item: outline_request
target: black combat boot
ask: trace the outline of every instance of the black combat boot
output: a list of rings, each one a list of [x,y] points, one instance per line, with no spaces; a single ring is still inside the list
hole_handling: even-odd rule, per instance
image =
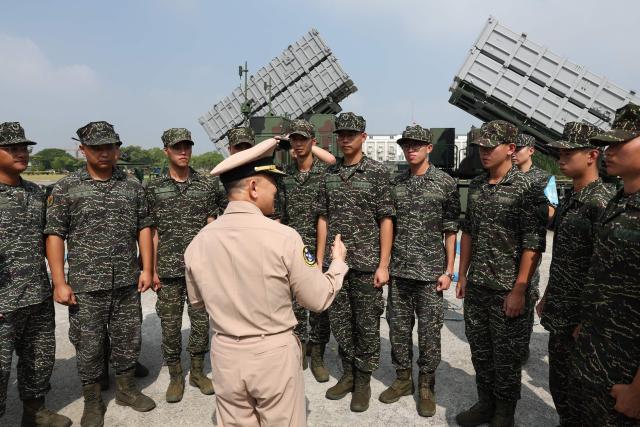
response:
[[[329,372],[324,365],[324,360],[323,360],[325,348],[325,344],[320,344],[310,343],[311,363],[311,371],[316,381],[321,382],[327,382],[329,379]]]
[[[72,422],[70,419],[51,410],[45,407],[45,401],[44,396],[36,399],[27,399],[23,400],[23,413],[21,423],[21,427],[66,427],[71,426]]]
[[[490,427],[514,427],[515,423],[515,419],[516,401],[506,401],[496,400],[495,414],[491,420]]]
[[[204,355],[196,355],[191,357],[191,368],[189,378],[189,384],[200,389],[201,393],[207,395],[211,395],[215,393],[214,388],[211,380],[205,375],[203,371],[204,363]]]
[[[478,396],[479,400],[469,409],[458,414],[455,419],[458,424],[463,427],[472,427],[491,422],[495,412],[496,406],[495,399],[492,394],[478,390]]]
[[[167,388],[166,393],[166,401],[169,403],[175,403],[181,401],[184,392],[185,384],[182,367],[180,361],[172,364],[167,364],[170,376],[170,382]]]
[[[104,415],[106,411],[106,407],[101,396],[101,387],[99,383],[94,383],[92,384],[84,385],[82,391],[84,399],[84,408],[81,420],[81,427],[103,427],[104,423]]]
[[[384,391],[380,394],[379,399],[382,402],[388,404],[396,402],[403,396],[412,395],[414,391],[414,387],[412,379],[412,374],[411,369],[400,369],[396,371],[396,378],[392,384]]]
[[[354,378],[353,374],[354,368],[351,363],[343,359],[342,361],[343,373],[341,377],[338,382],[334,386],[329,388],[326,392],[325,397],[331,400],[338,400],[343,398],[349,393],[353,391],[354,385]]]
[[[352,394],[352,398],[350,406],[350,410],[353,412],[365,412],[368,408],[371,395],[370,381],[371,373],[362,371],[355,369],[354,389]]]
[[[146,412],[154,409],[156,405],[154,401],[149,397],[140,392],[135,384],[134,375],[134,369],[131,369],[121,374],[116,374],[116,392],[115,396],[117,405],[128,406],[137,411],[142,412]]]
[[[431,417],[435,415],[436,409],[435,386],[435,373],[421,373],[419,375],[419,398],[417,406],[417,411],[420,416],[425,417]]]

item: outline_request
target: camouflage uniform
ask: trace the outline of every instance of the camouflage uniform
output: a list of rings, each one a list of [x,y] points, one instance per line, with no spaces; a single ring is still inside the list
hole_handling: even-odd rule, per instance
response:
[[[162,349],[165,362],[169,365],[179,362],[182,349],[182,318],[186,294],[185,269],[183,255],[186,248],[193,238],[207,223],[207,219],[217,217],[219,208],[217,202],[219,198],[217,179],[204,176],[192,169],[186,182],[177,182],[167,173],[148,182],[145,188],[150,215],[157,230],[158,239],[157,258],[157,274],[161,280],[162,286],[157,293],[156,311],[161,321],[162,333]],[[208,351],[209,329],[208,315],[204,308],[195,310],[187,300],[187,309],[191,325],[188,347],[191,356],[203,354]],[[183,141],[192,142],[190,132],[182,127],[166,130],[162,137],[165,148]]]
[[[50,387],[50,380],[55,360],[55,322],[51,288],[46,271],[44,241],[42,233],[45,222],[45,194],[37,185],[22,179],[19,185],[13,186],[0,183],[0,314],[4,316],[0,320],[0,418],[5,413],[7,392],[14,349],[18,356],[17,376],[20,399],[27,400],[44,397]],[[10,146],[18,144],[36,144],[25,138],[24,131],[18,122],[0,123],[0,146]]]
[[[621,189],[608,204],[603,215],[596,228],[588,280],[585,285],[582,296],[582,327],[576,343],[576,366],[579,377],[575,396],[570,396],[570,402],[581,417],[581,426],[639,426],[640,421],[628,418],[614,410],[615,401],[610,395],[611,387],[616,384],[631,384],[640,366],[640,269],[640,193],[627,194]],[[592,138],[592,143],[599,145],[628,141],[640,136],[640,107],[632,103],[618,110],[610,132]]]
[[[389,289],[387,316],[389,321],[393,364],[397,370],[412,368],[412,331],[415,319],[414,312],[418,319],[419,356],[418,360],[419,372],[433,374],[441,359],[440,331],[443,323],[444,312],[442,292],[436,291],[436,282],[446,269],[446,256],[443,245],[443,233],[448,232],[457,232],[460,212],[460,200],[455,181],[448,175],[431,165],[422,176],[412,176],[409,170],[396,177],[392,182],[395,196],[396,222],[395,238],[392,251],[391,270],[393,281]],[[423,141],[428,144],[432,142],[429,131],[419,126],[407,127],[399,144],[405,139]]]
[[[598,178],[577,192],[570,191],[561,202],[554,218],[554,227],[553,254],[541,323],[550,333],[548,346],[549,356],[549,378],[550,390],[562,426],[579,425],[576,414],[571,414],[568,404],[568,392],[571,383],[575,380],[571,372],[574,368],[573,355],[575,343],[571,333],[579,323],[582,289],[588,278],[587,274],[593,248],[593,234],[596,223],[601,216],[608,201],[613,195],[613,190]],[[592,147],[587,139],[597,133],[598,128],[584,123],[570,122],[565,127],[562,140],[549,143],[550,148],[577,149]]]
[[[341,157],[337,163],[329,167],[321,182],[319,195],[314,210],[317,215],[326,217],[328,226],[327,243],[333,242],[336,234],[341,234],[343,242],[348,249],[346,261],[350,268],[342,287],[329,310],[331,329],[339,345],[339,349],[343,362],[353,365],[362,372],[372,372],[379,366],[380,343],[379,326],[384,307],[382,289],[373,288],[374,274],[379,264],[380,242],[379,222],[384,218],[396,216],[387,168],[364,155],[358,164],[345,166]],[[342,113],[335,122],[337,131],[350,129],[364,131],[365,125],[364,119],[351,113]],[[324,266],[328,266],[330,261],[330,249],[325,254]]]
[[[57,182],[48,200],[47,219],[44,234],[56,235],[67,241],[69,271],[67,281],[75,294],[78,304],[69,307],[69,336],[76,349],[78,369],[81,381],[85,385],[96,383],[103,376],[105,356],[104,351],[105,333],[109,335],[111,343],[111,361],[118,375],[133,368],[140,352],[140,331],[141,319],[140,296],[137,290],[137,283],[140,270],[137,255],[137,232],[152,225],[142,185],[135,179],[115,167],[111,179],[104,181],[93,180],[85,167]],[[84,145],[97,145],[110,143],[121,144],[118,136],[111,125],[105,122],[92,122],[78,130],[78,136]]]
[[[312,253],[316,254],[316,231],[317,217],[313,211],[313,203],[317,199],[321,182],[326,166],[315,158],[311,168],[308,172],[300,172],[295,164],[289,166],[287,170],[288,176],[281,180],[284,190],[279,193],[286,195],[283,212],[283,222],[296,230],[301,236],[304,242],[310,249]],[[328,312],[316,313],[312,312],[308,314],[308,311],[294,300],[293,308],[298,324],[295,329],[295,333],[302,342],[309,341],[316,344],[327,344],[330,337],[330,328]],[[291,124],[291,131],[309,138],[313,137],[313,125],[303,120],[294,120]],[[310,335],[307,326],[307,313],[309,318],[310,327]]]
[[[498,401],[513,402],[520,398],[522,359],[528,345],[528,317],[524,314],[514,318],[507,317],[503,309],[505,298],[512,289],[518,274],[522,252],[527,249],[542,253],[545,246],[547,211],[547,203],[543,193],[538,191],[532,181],[514,165],[498,184],[489,184],[487,173],[475,178],[470,184],[467,203],[467,214],[460,228],[471,237],[471,257],[464,303],[464,311],[466,334],[470,346],[479,395],[492,396]],[[481,136],[473,142],[478,145],[493,147],[503,143],[513,143],[518,129],[505,121],[494,121],[482,125]],[[525,306],[530,303],[531,293],[525,292]]]

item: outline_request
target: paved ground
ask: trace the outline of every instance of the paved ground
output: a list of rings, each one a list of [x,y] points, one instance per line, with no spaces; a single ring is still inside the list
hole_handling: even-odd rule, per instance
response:
[[[381,320],[381,368],[374,373],[372,381],[372,401],[368,411],[359,415],[349,412],[349,396],[338,402],[325,399],[324,394],[327,388],[335,383],[340,374],[336,342],[331,340],[326,358],[332,377],[329,383],[317,384],[309,371],[304,371],[308,406],[308,426],[391,426],[424,425],[437,426],[456,425],[454,418],[456,413],[472,404],[476,398],[473,368],[471,364],[469,348],[464,335],[461,302],[455,299],[454,291],[450,290],[445,294],[448,305],[442,335],[442,362],[437,372],[436,389],[438,404],[437,415],[430,419],[418,417],[414,398],[405,397],[395,404],[385,405],[377,400],[378,395],[394,380],[395,373],[391,364],[388,328],[385,319]],[[170,405],[164,401],[164,392],[168,383],[167,369],[162,364],[159,320],[154,310],[156,296],[148,291],[143,297],[143,346],[141,360],[151,371],[149,377],[139,381],[146,393],[156,400],[158,407],[151,412],[142,414],[115,404],[113,387],[105,396],[108,405],[105,426],[163,426],[167,425],[208,426],[215,422],[214,397],[201,395],[198,390],[188,385],[182,402]],[[548,389],[548,359],[546,355],[548,333],[536,322],[532,338],[530,360],[523,370],[522,397],[517,409],[517,425],[522,426],[556,426],[557,418]],[[71,418],[79,426],[82,409],[81,388],[77,377],[75,353],[68,339],[68,321],[66,308],[56,305],[57,337],[57,358],[52,380],[52,390],[47,397],[48,405]],[[17,396],[15,368],[10,381],[6,415],[0,422],[1,426],[18,426],[21,414],[21,404]],[[543,289],[546,284],[549,261],[551,233],[548,237],[548,250],[544,257],[541,272]],[[185,314],[184,343],[188,337],[188,320]]]

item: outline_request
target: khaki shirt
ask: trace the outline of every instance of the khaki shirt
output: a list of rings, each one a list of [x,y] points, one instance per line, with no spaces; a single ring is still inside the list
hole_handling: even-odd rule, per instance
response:
[[[240,337],[279,333],[292,328],[297,324],[292,308],[292,299],[313,311],[319,312],[327,309],[340,289],[348,267],[343,261],[334,260],[325,275],[319,269],[312,252],[305,247],[299,234],[290,227],[280,224],[262,215],[261,211],[252,203],[232,200],[222,216],[202,229],[187,248],[185,255],[187,289],[192,305],[197,308],[204,306],[209,314],[213,329],[218,333]]]

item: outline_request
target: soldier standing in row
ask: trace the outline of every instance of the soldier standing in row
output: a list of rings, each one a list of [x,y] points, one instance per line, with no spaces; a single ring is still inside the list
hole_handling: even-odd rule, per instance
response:
[[[476,375],[478,402],[468,410],[456,415],[456,421],[463,426],[473,426],[490,422],[493,427],[513,426],[517,401],[520,397],[522,360],[528,345],[528,318],[525,311],[531,297],[527,288],[540,256],[545,247],[546,225],[548,212],[546,199],[529,178],[510,163],[515,147],[518,129],[507,121],[495,120],[484,124],[481,128],[480,137],[471,142],[480,146],[480,159],[487,172],[474,179],[470,184],[467,202],[467,214],[461,225],[462,230],[459,280],[456,291],[458,298],[464,298],[465,331],[471,350],[472,360]]]
[[[392,252],[391,273],[393,280],[389,289],[387,316],[389,321],[393,363],[398,377],[378,398],[384,403],[394,403],[402,396],[413,394],[414,388],[412,377],[412,331],[416,316],[418,318],[419,378],[418,414],[425,417],[433,416],[436,410],[435,395],[435,371],[441,359],[441,330],[444,318],[443,291],[449,289],[453,276],[455,257],[456,236],[460,211],[460,202],[455,180],[429,163],[429,154],[433,148],[430,131],[417,125],[408,127],[397,142],[402,149],[410,169],[395,178],[392,182],[394,188],[396,213],[396,229]]]
[[[313,125],[304,120],[294,120],[290,126],[289,137],[295,157],[295,164],[288,168],[288,176],[283,179],[283,183],[286,195],[286,200],[284,212],[285,223],[297,231],[301,236],[303,241],[315,255],[316,251],[316,216],[313,211],[313,203],[318,197],[320,182],[324,174],[326,167],[321,161],[315,158],[312,151],[316,142]],[[327,310],[320,313],[309,312],[310,332],[307,326],[307,309],[294,301],[293,309],[298,321],[295,332],[302,343],[303,355],[303,368],[307,368],[307,340],[311,356],[311,370],[317,382],[325,382],[329,380],[329,371],[325,368],[323,358],[326,345],[330,338],[330,327]]]
[[[111,344],[111,360],[116,372],[116,404],[129,406],[138,411],[149,411],[155,407],[154,401],[139,391],[134,382],[134,368],[140,352],[141,332],[140,294],[152,286],[153,264],[151,221],[142,185],[115,167],[118,148],[122,143],[111,124],[101,121],[89,123],[77,130],[81,149],[88,161],[85,167],[57,182],[47,202],[47,222],[45,227],[47,256],[50,266],[56,302],[69,306],[69,337],[76,349],[79,376],[83,386],[84,408],[81,426],[102,426],[106,409],[102,399],[99,381],[104,372],[104,333],[108,332]],[[67,241],[69,270],[67,279],[64,270],[65,239]],[[136,243],[139,247],[142,264],[141,272],[138,260]]]
[[[255,134],[252,128],[244,127],[237,127],[229,131],[227,136],[229,142],[228,146],[230,156],[252,147],[255,145]],[[226,192],[222,183],[218,180],[218,192],[221,196],[218,201],[219,209],[219,214],[222,215],[228,204],[228,200],[226,196]]]
[[[341,233],[349,251],[348,260],[351,270],[345,279],[343,287],[329,311],[331,329],[338,343],[343,370],[342,376],[336,385],[327,390],[326,397],[333,400],[340,399],[353,391],[350,409],[355,412],[368,410],[371,391],[370,386],[371,373],[379,367],[380,343],[380,317],[384,310],[382,286],[386,285],[389,279],[389,266],[393,235],[393,219],[395,212],[388,170],[380,163],[363,155],[362,146],[367,137],[364,118],[351,113],[341,113],[336,120],[337,142],[344,155],[335,165],[329,167],[320,188],[320,195],[315,211],[319,216],[317,229],[318,241],[318,259],[325,258],[325,266],[329,265],[329,254],[325,252],[325,244]]]
[[[592,259],[589,272],[590,279],[585,285],[582,297],[582,319],[577,329],[576,362],[578,383],[576,389],[570,392],[570,403],[580,417],[580,426],[640,426],[640,173],[640,106],[631,103],[618,110],[610,131],[591,138],[591,142],[598,146],[608,145],[605,154],[607,173],[622,178],[623,186],[609,202],[596,228]]]
[[[218,183],[209,176],[203,176],[189,167],[193,144],[190,132],[184,128],[172,128],[163,133],[162,140],[169,167],[168,172],[149,181],[145,188],[150,213],[155,225],[153,230],[155,269],[153,281],[157,294],[156,311],[161,321],[162,335],[162,352],[171,377],[166,393],[166,402],[179,402],[182,398],[185,385],[181,361],[182,343],[182,320],[186,294],[185,270],[183,254],[188,245],[198,232],[218,215]],[[211,381],[203,372],[205,354],[209,351],[209,320],[206,310],[193,308],[187,300],[187,310],[191,325],[188,347],[191,358],[189,383],[199,388],[202,393],[209,395],[215,393]]]
[[[0,420],[6,411],[7,390],[10,374],[14,349],[18,356],[17,375],[19,396],[23,403],[22,427],[43,426],[64,427],[72,425],[71,419],[45,408],[45,395],[50,389],[50,379],[55,361],[55,317],[50,285],[45,263],[45,250],[43,233],[45,222],[45,194],[36,184],[22,179],[20,175],[28,167],[30,146],[37,144],[26,138],[24,131],[18,122],[0,123]]]
[[[553,252],[549,275],[549,281],[544,295],[537,308],[543,326],[550,332],[548,345],[549,357],[549,387],[562,426],[580,426],[578,417],[570,412],[568,405],[568,389],[575,380],[571,373],[573,369],[575,341],[572,334],[579,322],[582,305],[581,295],[583,287],[588,279],[588,272],[593,246],[593,235],[596,223],[601,216],[608,201],[613,195],[613,189],[603,183],[599,176],[598,170],[599,150],[588,140],[598,132],[597,127],[585,123],[571,122],[565,125],[562,139],[547,145],[559,151],[559,166],[562,173],[573,179],[573,188],[565,195],[558,208],[554,222]]]

